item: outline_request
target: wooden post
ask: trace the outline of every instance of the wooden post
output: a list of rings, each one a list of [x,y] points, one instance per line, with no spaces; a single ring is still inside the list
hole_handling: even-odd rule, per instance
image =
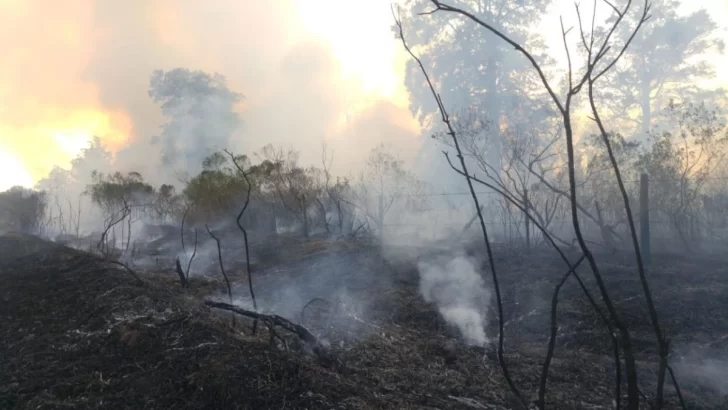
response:
[[[649,180],[647,174],[643,173],[640,179],[640,216],[641,250],[643,262],[645,266],[650,266],[650,236],[649,213]]]

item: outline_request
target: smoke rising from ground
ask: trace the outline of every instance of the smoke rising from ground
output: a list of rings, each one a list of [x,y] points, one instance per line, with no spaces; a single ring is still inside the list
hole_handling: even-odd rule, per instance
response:
[[[715,350],[700,348],[691,348],[687,345],[676,349],[680,355],[680,359],[674,366],[674,370],[678,378],[685,383],[696,384],[713,390],[723,395],[728,394],[728,357],[722,352]]]
[[[486,313],[491,294],[485,285],[481,276],[475,269],[474,261],[461,254],[451,259],[442,258],[432,262],[418,262],[418,270],[420,274],[420,292],[425,300],[436,304],[441,315],[449,324],[455,326],[469,345],[482,345],[488,342],[485,327],[488,319]]]

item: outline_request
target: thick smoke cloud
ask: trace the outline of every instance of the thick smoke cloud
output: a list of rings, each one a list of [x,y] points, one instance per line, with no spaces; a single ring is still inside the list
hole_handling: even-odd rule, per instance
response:
[[[407,160],[429,144],[417,137],[418,129],[408,111],[403,82],[405,56],[390,31],[389,0],[336,2],[321,0],[221,1],[169,0],[147,1],[68,0],[59,3],[36,0],[0,0],[0,29],[5,63],[0,66],[0,152],[18,157],[37,181],[56,164],[66,164],[87,142],[89,135],[99,135],[114,151],[157,134],[163,120],[158,108],[147,95],[149,77],[154,69],[168,70],[181,67],[226,75],[231,89],[247,96],[239,108],[245,125],[234,137],[236,150],[253,150],[269,142],[301,149],[303,162],[318,162],[320,141],[325,138],[341,162],[354,160],[344,165],[333,163],[338,172],[359,164],[368,149],[384,141],[396,146]],[[557,15],[563,14],[573,24],[573,1],[557,1],[539,26],[556,59],[564,60]],[[362,88],[370,88],[371,79],[357,80],[343,76],[353,68],[393,76],[385,82],[397,89],[394,94],[362,94]],[[158,162],[160,153],[141,143],[120,157],[125,168],[136,168],[143,172],[145,164]],[[685,8],[709,7],[718,24],[725,24],[727,4],[708,0],[691,1]],[[397,61],[382,62],[392,49],[397,51]],[[726,81],[724,70],[719,72],[718,84]],[[343,54],[350,60],[344,65],[339,60]]]
[[[420,276],[420,291],[425,301],[435,303],[442,317],[450,324],[458,329],[467,343],[474,345],[482,345],[488,341],[485,329],[487,322],[486,312],[490,299],[490,291],[486,288],[482,278],[475,268],[475,262],[463,255],[459,255],[451,259],[445,259],[427,263],[422,261],[417,265]]]
[[[19,39],[9,49],[11,65],[0,68],[2,81],[2,149],[21,158],[36,179],[43,177],[55,163],[65,164],[84,145],[89,134],[97,134],[115,152],[120,150],[117,163],[121,169],[153,172],[160,159],[160,149],[148,146],[148,138],[158,134],[164,120],[159,109],[147,94],[150,76],[155,69],[169,70],[180,67],[225,75],[230,89],[245,95],[245,100],[237,107],[244,124],[233,136],[231,149],[250,153],[269,143],[295,148],[302,152],[302,162],[319,162],[321,141],[326,140],[339,158],[355,158],[363,162],[364,153],[381,141],[389,141],[408,150],[415,148],[417,130],[404,104],[393,104],[375,93],[365,95],[355,81],[343,77],[337,55],[326,39],[317,37],[301,18],[301,2],[292,0],[258,1],[220,1],[205,3],[191,0],[129,1],[76,0],[56,4],[39,1],[6,1],[0,3],[3,38]],[[386,1],[367,6],[389,12]],[[340,168],[350,168],[356,161]]]

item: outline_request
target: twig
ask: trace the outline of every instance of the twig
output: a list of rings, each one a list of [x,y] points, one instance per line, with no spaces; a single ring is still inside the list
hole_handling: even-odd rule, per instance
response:
[[[222,274],[226,283],[229,298],[231,305],[233,302],[232,293],[231,289],[231,285],[228,277],[224,267],[221,249],[220,239],[212,232],[206,224],[205,227],[208,233],[215,241],[217,246],[218,256],[219,263]],[[233,325],[235,324],[235,320],[233,315]]]

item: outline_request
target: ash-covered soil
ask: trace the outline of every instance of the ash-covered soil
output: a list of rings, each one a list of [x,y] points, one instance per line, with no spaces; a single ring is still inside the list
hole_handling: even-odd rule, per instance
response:
[[[192,277],[190,289],[180,289],[174,268],[136,269],[146,284],[138,285],[122,268],[104,263],[85,253],[22,234],[0,236],[0,408],[35,409],[91,408],[128,409],[273,408],[346,409],[507,409],[516,407],[490,349],[465,346],[439,315],[437,307],[423,301],[415,262],[402,259],[384,262],[378,249],[360,241],[292,238],[268,238],[255,244],[251,253],[256,256],[253,278],[260,308],[306,325],[329,346],[329,360],[322,361],[282,328],[276,332],[285,342],[272,338],[265,325],[251,335],[252,321],[204,306],[204,299],[227,301],[226,287],[219,274]],[[674,351],[671,361],[690,409],[728,409],[728,389],[721,366],[728,355],[728,267],[724,261],[658,256],[649,274],[663,327]],[[496,265],[501,279],[506,317],[506,359],[517,385],[528,398],[534,400],[548,336],[551,292],[567,268],[552,252],[496,249]],[[559,334],[548,385],[547,406],[554,409],[612,409],[614,368],[607,331],[573,279],[563,289],[558,312]],[[647,397],[654,391],[655,343],[635,269],[628,255],[600,257],[614,301],[632,332],[641,369],[640,387]],[[237,305],[251,307],[239,251],[224,250]],[[590,291],[599,298],[586,264],[578,270]],[[679,408],[672,384],[666,383],[667,408]],[[491,308],[488,336],[496,337],[497,319]],[[490,284],[489,271],[485,270],[486,285]]]

